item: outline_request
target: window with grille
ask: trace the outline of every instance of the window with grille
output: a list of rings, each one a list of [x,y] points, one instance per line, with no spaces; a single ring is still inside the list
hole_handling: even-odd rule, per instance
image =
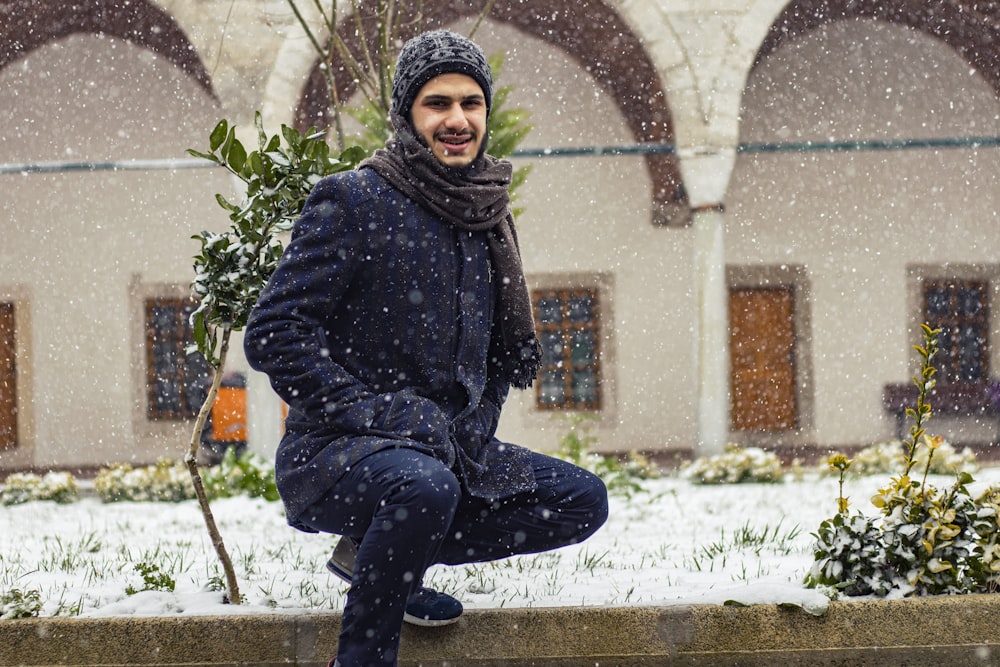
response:
[[[174,298],[153,298],[145,300],[145,326],[147,369],[147,414],[150,419],[185,419],[195,417],[202,405],[208,389],[210,370],[208,364],[198,352],[187,354],[185,349],[194,341],[189,317],[197,305],[193,300]]]
[[[600,319],[598,294],[596,289],[562,289],[558,290],[536,290],[533,294],[536,327],[542,347],[542,366],[536,385],[536,407],[548,410],[601,410],[600,358]]]
[[[987,281],[927,280],[924,285],[924,321],[933,328],[940,328],[939,345],[940,349],[933,361],[938,370],[937,380],[940,384],[955,383],[983,383],[989,378],[989,314],[988,299],[989,285]]]

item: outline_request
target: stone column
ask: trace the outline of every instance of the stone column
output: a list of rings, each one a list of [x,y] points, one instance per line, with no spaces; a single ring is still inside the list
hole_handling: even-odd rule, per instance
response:
[[[730,363],[728,325],[728,292],[726,276],[724,234],[725,220],[722,202],[735,159],[733,150],[701,151],[680,154],[682,171],[692,209],[693,255],[693,286],[695,304],[693,346],[696,386],[697,431],[694,456],[721,454],[729,439],[730,417]]]
[[[692,224],[694,236],[693,281],[696,308],[694,345],[696,370],[697,447],[696,456],[714,455],[722,452],[729,436],[730,368],[728,325],[728,290],[726,285],[724,236],[725,222],[722,205],[696,207],[692,213]]]

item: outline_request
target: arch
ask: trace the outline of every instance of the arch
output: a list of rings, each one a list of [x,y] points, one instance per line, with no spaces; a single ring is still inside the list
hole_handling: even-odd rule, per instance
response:
[[[4,14],[4,22],[0,24],[0,69],[49,42],[77,33],[112,36],[125,40],[159,54],[196,80],[213,99],[217,99],[208,74],[188,38],[170,16],[146,0],[134,0],[124,3],[117,0],[92,0],[84,6],[74,6],[72,15],[58,3],[40,3],[35,0],[10,0]]]
[[[498,0],[489,16],[491,20],[502,22],[559,48],[593,77],[597,84],[615,100],[637,142],[671,144],[675,142],[673,123],[657,70],[637,35],[616,11],[599,0],[535,0],[529,3],[516,0]],[[663,154],[646,154],[645,159],[653,184],[654,222],[671,225],[685,225],[689,218],[686,194],[676,156]],[[326,127],[332,123],[328,109],[329,97],[325,81],[318,62],[312,68],[295,113],[295,125],[301,129],[311,126]],[[460,0],[428,0],[423,7],[423,29],[432,29],[446,26],[458,19],[477,15],[480,9]],[[342,68],[334,73],[339,99],[347,99],[355,89],[355,84]],[[359,40],[356,35],[349,39],[349,47],[357,50]],[[365,26],[369,39],[374,38],[374,23]],[[403,28],[402,40],[413,36],[415,30]]]
[[[992,86],[1000,97],[1000,7],[995,3],[987,3],[965,0],[792,0],[771,27],[755,58],[754,66],[787,41],[829,22],[853,18],[867,18],[905,25],[933,36],[947,43],[978,71]]]

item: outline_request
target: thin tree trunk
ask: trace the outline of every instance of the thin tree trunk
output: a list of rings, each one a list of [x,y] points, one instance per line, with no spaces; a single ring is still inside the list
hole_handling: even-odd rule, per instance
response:
[[[223,331],[219,357],[219,363],[215,371],[211,387],[197,417],[185,462],[191,476],[195,491],[209,534],[226,576],[228,591],[228,602],[235,605],[241,604],[241,597],[233,565],[213,516],[197,463],[197,455],[202,433],[209,413],[217,395],[220,386],[229,345],[231,330],[227,328]]]

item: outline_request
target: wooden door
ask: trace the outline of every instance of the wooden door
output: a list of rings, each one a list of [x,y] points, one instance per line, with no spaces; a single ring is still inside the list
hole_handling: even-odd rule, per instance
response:
[[[776,431],[796,428],[797,421],[795,339],[794,322],[794,287],[789,286],[772,288],[742,288],[730,290],[729,301],[732,399],[731,410],[733,430]]]
[[[14,303],[0,302],[0,449],[6,449],[15,447],[17,443],[17,412],[16,367],[15,355],[16,347],[14,311]]]

